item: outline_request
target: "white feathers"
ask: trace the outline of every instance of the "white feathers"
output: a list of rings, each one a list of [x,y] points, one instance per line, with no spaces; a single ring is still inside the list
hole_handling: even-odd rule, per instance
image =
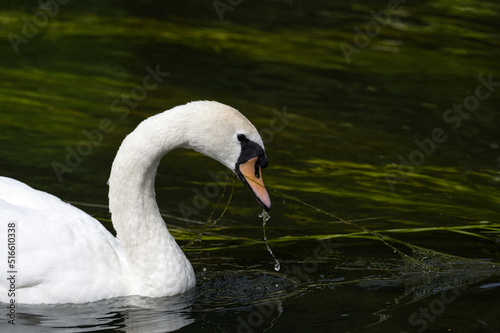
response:
[[[241,149],[235,135],[243,134],[263,146],[262,141],[255,127],[235,109],[216,102],[201,101],[179,106],[145,120],[124,140],[113,163],[109,184],[109,198],[113,224],[117,232],[117,238],[113,237],[99,222],[82,211],[45,192],[38,191],[13,179],[0,177],[0,249],[6,249],[7,235],[7,222],[16,222],[17,249],[16,254],[16,303],[80,303],[118,296],[137,295],[156,297],[179,294],[193,287],[195,283],[195,275],[190,263],[169,232],[159,213],[155,198],[154,183],[156,172],[160,159],[169,151],[178,147],[191,148],[217,160],[233,170]],[[7,302],[8,281],[0,278],[0,302]],[[7,260],[0,259],[0,271],[7,272]]]

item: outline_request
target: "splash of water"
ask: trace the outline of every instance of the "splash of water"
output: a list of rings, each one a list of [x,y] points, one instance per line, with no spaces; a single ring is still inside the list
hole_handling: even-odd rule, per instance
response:
[[[277,271],[281,270],[280,269],[280,263],[274,254],[268,243],[265,227],[266,226],[266,222],[270,219],[270,215],[264,210],[258,216],[262,218],[263,222],[262,227],[263,225],[263,229],[264,239],[267,249],[275,261],[275,265],[274,269]]]

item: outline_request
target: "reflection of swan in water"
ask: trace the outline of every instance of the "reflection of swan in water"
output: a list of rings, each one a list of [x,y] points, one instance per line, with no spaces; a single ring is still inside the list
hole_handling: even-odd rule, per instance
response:
[[[192,304],[194,295],[186,294],[169,297],[153,298],[136,296],[122,297],[81,304],[37,304],[31,305],[25,304],[18,307],[15,327],[3,320],[8,311],[4,306],[0,307],[0,314],[2,318],[0,322],[0,332],[42,332],[46,333],[99,331],[104,329],[120,331],[131,333],[159,333],[175,331],[190,324],[194,321],[190,314],[190,308]]]
[[[12,179],[0,177],[0,213],[4,224],[15,223],[17,242],[17,258],[16,303],[80,303],[121,296],[138,295],[155,297],[175,295],[187,291],[195,285],[195,277],[191,264],[168,231],[159,213],[154,190],[154,182],[157,168],[162,157],[171,150],[179,147],[193,149],[220,162],[234,171],[266,210],[270,209],[270,199],[263,185],[261,169],[268,165],[262,141],[255,127],[235,109],[216,102],[201,101],[179,106],[143,121],[123,142],[114,160],[109,181],[109,203],[117,238],[113,237],[99,222],[83,212],[47,193],[38,191]],[[8,281],[0,278],[0,302],[10,302],[7,297]],[[0,230],[2,245],[6,237],[7,229],[4,225]],[[0,270],[7,272],[7,260],[1,260]]]

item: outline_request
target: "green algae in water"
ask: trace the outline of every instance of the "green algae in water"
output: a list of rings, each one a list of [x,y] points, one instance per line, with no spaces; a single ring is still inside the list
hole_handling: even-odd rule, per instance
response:
[[[278,271],[280,270],[280,263],[278,259],[275,256],[273,252],[268,243],[265,228],[267,222],[270,218],[270,216],[264,209],[258,216],[262,218],[263,222],[262,227],[263,225],[263,229],[264,239],[267,249],[275,261],[275,270]]]
[[[272,188],[272,191],[284,197],[292,200],[343,223],[360,229],[365,233],[380,241],[385,245],[391,248],[394,252],[399,254],[404,264],[404,272],[409,273],[422,272],[426,273],[435,272],[441,272],[449,270],[455,270],[477,268],[485,268],[498,269],[498,263],[460,257],[421,247],[412,244],[369,229],[352,221],[347,221],[342,218],[335,215],[306,202],[277,190]],[[407,254],[394,244],[405,246],[413,251],[411,255]],[[260,214],[263,218],[263,226],[270,217],[264,220],[264,214]]]

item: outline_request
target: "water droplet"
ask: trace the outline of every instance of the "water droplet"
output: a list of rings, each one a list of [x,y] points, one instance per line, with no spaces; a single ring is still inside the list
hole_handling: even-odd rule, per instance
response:
[[[281,270],[280,269],[280,263],[272,251],[268,243],[265,228],[266,222],[270,219],[270,215],[265,211],[263,210],[258,216],[262,218],[263,222],[262,226],[263,226],[264,239],[266,244],[267,249],[271,255],[274,259],[275,260],[275,264],[274,269],[277,271]]]
[[[266,223],[271,217],[264,209],[261,214],[260,212],[259,214],[257,215],[263,219],[263,225],[267,224]]]

